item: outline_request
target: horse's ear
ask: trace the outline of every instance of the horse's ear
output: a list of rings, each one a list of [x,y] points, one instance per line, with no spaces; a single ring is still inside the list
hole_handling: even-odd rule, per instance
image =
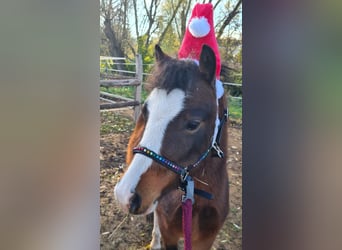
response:
[[[166,59],[170,59],[170,57],[164,53],[158,44],[156,45],[155,46],[155,57],[157,62],[160,62]]]
[[[207,45],[203,45],[202,50],[200,55],[199,66],[200,72],[204,74],[207,80],[211,82],[215,79],[216,67],[216,59],[215,54],[212,49],[208,46]]]

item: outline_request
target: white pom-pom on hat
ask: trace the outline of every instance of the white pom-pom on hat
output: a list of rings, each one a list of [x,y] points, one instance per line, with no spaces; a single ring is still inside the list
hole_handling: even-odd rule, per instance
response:
[[[203,17],[196,17],[192,18],[188,25],[189,31],[194,37],[198,38],[206,36],[209,33],[210,29],[210,25],[206,17],[202,16]]]
[[[216,93],[217,99],[221,98],[223,96],[224,92],[224,90],[222,82],[220,80],[216,79]]]

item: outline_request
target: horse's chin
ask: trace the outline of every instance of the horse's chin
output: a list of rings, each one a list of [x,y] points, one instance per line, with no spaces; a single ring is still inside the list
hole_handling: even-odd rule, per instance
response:
[[[158,204],[158,201],[157,200],[153,202],[150,206],[142,215],[147,215],[155,211],[156,208]]]

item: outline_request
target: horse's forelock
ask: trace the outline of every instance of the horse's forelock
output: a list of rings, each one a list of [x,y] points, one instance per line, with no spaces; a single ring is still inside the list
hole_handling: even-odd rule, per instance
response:
[[[161,64],[157,64],[154,70],[152,75],[149,80],[150,89],[156,88],[165,89],[168,93],[172,90],[177,88],[183,90],[186,94],[194,85],[194,81],[199,79],[195,78],[200,76],[199,69],[195,62],[191,60],[181,60],[171,59],[166,62]]]

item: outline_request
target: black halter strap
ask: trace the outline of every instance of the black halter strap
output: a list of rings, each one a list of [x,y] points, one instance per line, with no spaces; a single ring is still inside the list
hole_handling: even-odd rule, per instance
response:
[[[220,120],[220,123],[218,127],[218,131],[214,142],[211,149],[212,155],[212,157],[216,157],[223,158],[224,154],[222,150],[220,148],[220,143],[222,131],[223,126],[226,121],[227,123],[228,117],[228,109],[224,109],[224,113]]]

